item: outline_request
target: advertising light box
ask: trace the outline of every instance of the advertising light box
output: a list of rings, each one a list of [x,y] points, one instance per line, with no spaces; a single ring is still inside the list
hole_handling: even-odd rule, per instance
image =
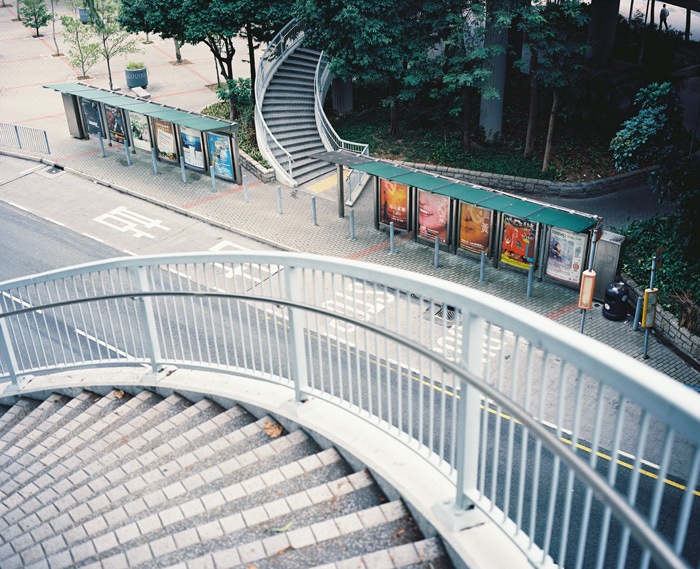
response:
[[[124,113],[122,109],[114,107],[108,105],[104,105],[105,116],[110,140],[124,145],[124,143],[126,136],[126,130],[125,126]]]
[[[583,267],[587,235],[579,234],[553,227],[550,232],[550,236],[548,250],[546,274],[551,277],[570,283],[579,284]]]
[[[421,190],[418,195],[418,236],[433,241],[438,236],[440,243],[447,243],[447,238],[449,227],[449,216],[450,198],[447,196],[436,194]]]
[[[230,180],[235,180],[233,162],[231,148],[231,141],[230,136],[211,132],[207,132],[206,137],[210,168],[217,177]]]
[[[172,123],[156,119],[154,119],[153,124],[154,128],[156,148],[160,159],[171,162],[177,162],[178,158],[177,149],[174,126]]]
[[[150,152],[152,147],[151,140],[151,133],[148,118],[144,115],[134,112],[129,112],[129,120],[131,132],[131,138],[133,146],[141,150],[148,152]]]
[[[536,223],[531,221],[525,220],[509,215],[504,215],[503,220],[503,227],[502,250],[500,259],[503,263],[520,268],[527,269],[535,262],[535,251]]]
[[[480,254],[483,251],[488,254],[489,241],[491,228],[492,211],[478,206],[461,202],[460,207],[459,246],[462,250]]]
[[[182,152],[183,158],[186,165],[192,168],[200,171],[204,171],[204,156],[202,139],[202,135],[200,131],[181,126],[179,129]]]
[[[381,178],[380,183],[380,222],[387,225],[393,222],[395,228],[404,230],[408,229],[408,186],[387,180]]]

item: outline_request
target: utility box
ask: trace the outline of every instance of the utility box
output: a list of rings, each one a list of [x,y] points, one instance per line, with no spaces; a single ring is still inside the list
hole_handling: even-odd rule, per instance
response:
[[[82,121],[82,115],[79,101],[77,96],[66,93],[62,93],[62,97],[68,125],[70,134],[75,138],[82,139],[87,138]]]
[[[617,281],[620,273],[621,255],[621,250],[625,237],[608,231],[603,231],[601,236],[596,245],[595,255],[593,264],[593,268],[596,273],[596,281],[594,291],[594,299],[601,301],[605,300],[606,287],[610,283]]]

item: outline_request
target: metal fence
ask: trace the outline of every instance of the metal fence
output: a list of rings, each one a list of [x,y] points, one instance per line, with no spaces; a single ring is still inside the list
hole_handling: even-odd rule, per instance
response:
[[[249,252],[132,258],[101,262],[0,283],[0,378],[15,381],[22,375],[80,367],[166,364],[219,370],[288,386],[300,401],[312,396],[344,408],[393,436],[431,464],[435,475],[454,483],[456,510],[478,507],[519,545],[534,566],[598,567],[696,567],[700,561],[698,479],[700,468],[700,395],[635,360],[527,310],[481,292],[420,275],[394,270],[389,273],[374,265],[298,254]]]
[[[0,123],[0,145],[12,147],[41,153],[50,154],[50,150],[48,138],[46,131],[39,129],[5,123]]]

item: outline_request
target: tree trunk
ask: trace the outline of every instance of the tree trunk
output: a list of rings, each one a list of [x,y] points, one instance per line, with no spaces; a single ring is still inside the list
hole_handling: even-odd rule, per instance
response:
[[[113,83],[111,69],[110,61],[111,57],[107,56],[105,58],[107,66],[109,82],[109,89],[113,91]],[[103,38],[103,41],[104,53],[108,53],[106,41],[106,38]]]
[[[255,52],[255,48],[252,35],[252,29],[250,23],[246,23],[247,44],[249,55],[249,61],[251,85],[251,101],[255,107],[255,93],[256,71]]]
[[[462,130],[462,141],[461,146],[465,151],[470,152],[471,150],[471,89],[466,85],[462,87],[462,103],[463,107]]]
[[[178,64],[182,64],[182,58],[180,49],[181,45],[181,43],[176,39],[174,39],[175,51],[176,60]]]
[[[591,16],[588,33],[586,56],[586,60],[588,64],[594,67],[603,67],[607,65],[611,57],[615,42],[616,30],[618,19],[620,0],[592,0],[590,10]]]
[[[524,151],[523,156],[526,158],[531,158],[534,151],[534,143],[538,105],[538,83],[536,75],[537,53],[533,52],[531,55],[530,65],[529,108],[528,121]]]
[[[553,89],[553,98],[549,121],[546,144],[543,161],[542,172],[546,172],[548,170],[550,163],[550,159],[552,151],[554,129],[556,117],[558,111],[559,101],[557,89]]]
[[[397,102],[397,98],[399,89],[398,82],[394,76],[390,76],[388,81],[389,85],[390,107],[390,126],[387,134],[390,136],[399,137],[399,126]]]
[[[58,46],[56,38],[55,19],[55,4],[54,0],[51,0],[52,25],[52,31],[54,44],[56,49],[56,54],[54,55],[58,56],[62,55]]]
[[[237,103],[235,95],[232,90],[230,91],[229,100],[230,107],[230,111],[229,116],[231,121],[236,121],[238,117]]]

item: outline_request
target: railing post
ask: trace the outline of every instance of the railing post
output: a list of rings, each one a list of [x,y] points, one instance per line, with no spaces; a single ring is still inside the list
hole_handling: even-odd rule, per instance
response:
[[[13,384],[17,384],[17,374],[18,366],[12,345],[8,327],[5,319],[0,319],[0,353],[2,356],[9,373],[10,378]]]
[[[141,307],[142,316],[144,320],[145,330],[144,330],[150,362],[153,373],[157,373],[159,363],[161,356],[152,298],[149,296],[140,296],[139,300]],[[145,267],[141,266],[136,268],[137,274],[137,281],[141,292],[150,292],[150,287]]]
[[[304,402],[307,397],[308,387],[308,376],[304,330],[304,321],[302,309],[291,306],[288,310],[289,318],[289,345],[290,379],[294,382],[295,398],[296,403]],[[285,281],[288,300],[299,302],[303,301],[302,291],[304,290],[303,271],[297,267],[290,266],[285,269]]]
[[[17,148],[22,148],[21,143],[18,127],[17,125],[14,125],[15,135],[17,142]]]
[[[456,506],[459,512],[473,508],[473,504],[467,495],[477,490],[477,484],[481,419],[481,393],[463,378],[460,383],[460,394],[458,407],[457,447],[456,468],[457,472],[456,497]],[[462,335],[461,365],[470,375],[479,377],[481,373],[482,346],[484,341],[483,328],[483,320],[472,314],[463,314]]]

